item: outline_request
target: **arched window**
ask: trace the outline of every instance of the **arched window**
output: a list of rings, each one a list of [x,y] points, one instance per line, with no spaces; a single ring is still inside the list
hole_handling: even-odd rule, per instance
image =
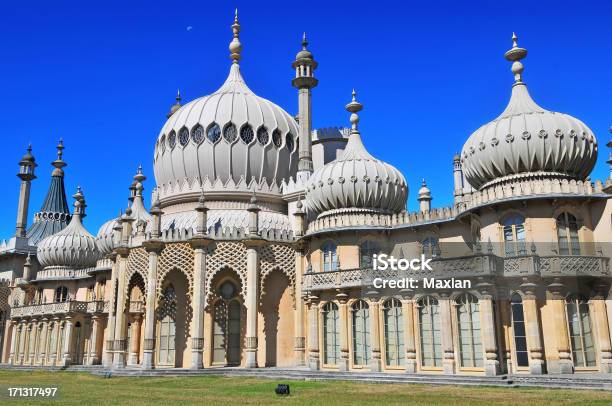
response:
[[[176,294],[172,284],[163,289],[162,298],[162,303],[159,310],[159,317],[160,321],[159,330],[159,363],[165,365],[175,365],[175,359],[176,325]]]
[[[267,144],[269,140],[269,136],[267,128],[263,126],[262,126],[258,128],[257,133],[257,138],[258,142],[262,145],[266,145]]]
[[[338,362],[340,354],[339,319],[338,308],[336,304],[332,302],[330,302],[324,305],[322,314],[323,318],[323,340],[324,352],[323,356],[324,364],[336,365]]]
[[[321,246],[323,267],[323,271],[336,271],[339,267],[337,253],[337,245],[329,241]]]
[[[272,141],[274,145],[276,148],[280,148],[282,144],[282,138],[281,133],[279,129],[275,129],[272,133]]]
[[[240,137],[242,141],[246,144],[250,144],[253,140],[254,139],[254,135],[253,130],[251,126],[247,124],[246,124],[241,127],[240,132]]]
[[[578,234],[578,223],[576,217],[569,213],[565,212],[559,215],[556,220],[559,249],[559,255],[580,255],[580,246]]]
[[[74,363],[78,365],[83,363],[84,350],[84,346],[82,340],[83,339],[82,332],[82,327],[80,322],[76,322],[74,329],[74,346],[75,346],[74,350],[75,358]]]
[[[525,243],[525,231],[524,224],[525,220],[524,217],[519,214],[513,214],[505,218],[502,228],[503,230],[504,246],[506,255],[510,256],[517,255],[522,255],[526,254]]]
[[[383,307],[384,311],[384,329],[386,364],[388,366],[400,366],[404,365],[404,325],[402,309],[402,303],[396,299],[390,299],[385,302]]]
[[[295,145],[293,135],[290,133],[289,132],[286,136],[286,146],[289,151],[289,152],[293,152],[294,147]]]
[[[593,336],[588,303],[584,298],[573,296],[569,296],[566,300],[566,307],[568,327],[572,351],[573,362],[575,367],[596,367],[595,346],[594,348]]]
[[[185,147],[189,142],[189,130],[185,127],[184,127],[180,129],[179,134],[179,142],[181,146]]]
[[[426,237],[422,242],[422,253],[427,257],[436,257],[439,255],[440,251],[438,240],[437,238],[433,237]]]
[[[55,293],[55,302],[64,302],[67,300],[68,296],[68,291],[67,287],[63,286],[60,286],[56,288]]]
[[[168,144],[170,148],[171,149],[173,149],[175,147],[176,143],[176,134],[174,130],[173,130],[169,133],[168,138]]]
[[[516,363],[517,367],[525,367],[529,366],[529,356],[527,344],[525,325],[523,307],[522,298],[518,293],[514,293],[511,297],[511,318],[514,337],[514,344]]]
[[[223,136],[224,138],[227,142],[231,143],[235,141],[237,137],[237,131],[236,127],[233,123],[229,122],[231,123],[226,124],[224,128],[223,129]]]
[[[442,367],[442,349],[440,325],[440,320],[439,305],[437,300],[431,296],[427,296],[422,298],[417,302],[419,317],[420,350],[421,356],[421,365],[425,367]]]
[[[217,123],[213,123],[208,126],[207,131],[207,136],[208,140],[212,143],[216,143],[220,138],[221,134],[221,131],[219,126]]]
[[[483,367],[483,352],[480,323],[480,319],[478,299],[474,296],[470,294],[463,294],[457,298],[456,302],[460,359],[462,367]]]
[[[353,349],[353,361],[355,365],[368,365],[370,361],[371,357],[370,328],[370,317],[368,304],[364,300],[359,300],[352,305],[352,317]]]
[[[360,259],[360,268],[373,268],[373,255],[378,254],[380,251],[378,246],[374,241],[367,240],[362,243],[359,247]]]
[[[194,143],[199,144],[204,140],[204,129],[201,124],[198,124],[192,128],[191,133],[191,139],[192,139]]]

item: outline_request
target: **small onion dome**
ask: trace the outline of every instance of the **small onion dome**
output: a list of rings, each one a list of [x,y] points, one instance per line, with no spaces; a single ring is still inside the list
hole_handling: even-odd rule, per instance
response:
[[[181,102],[182,98],[180,92],[180,90],[177,90],[177,94],[175,100],[176,100],[175,104],[172,105],[169,111],[166,116],[168,118],[170,118],[181,106]]]
[[[80,189],[75,196],[74,213],[70,222],[67,227],[57,233],[45,238],[38,244],[37,253],[37,257],[40,264],[44,267],[57,266],[73,268],[83,268],[94,266],[101,255],[97,245],[96,240],[84,227],[82,223],[82,219],[85,214],[85,200]]]
[[[424,178],[422,181],[421,187],[418,192],[418,200],[430,200],[432,199],[430,190],[427,186]]]
[[[463,147],[461,157],[465,178],[475,189],[482,189],[498,182],[511,179],[519,174],[536,177],[551,177],[582,180],[586,179],[595,165],[597,154],[597,141],[592,131],[581,121],[569,115],[546,110],[539,106],[530,96],[526,85],[522,80],[523,64],[519,61],[527,55],[527,50],[517,46],[517,37],[513,34],[513,48],[505,54],[506,59],[513,62],[512,69],[515,79],[509,103],[499,117],[481,127],[471,135]]]
[[[357,112],[362,109],[362,105],[355,100],[355,94],[353,90],[353,100],[345,107],[351,113],[352,130],[349,140],[341,156],[335,160],[318,169],[312,174],[306,187],[306,197],[307,207],[318,214],[333,210],[344,209],[363,209],[388,213],[399,212],[405,208],[408,190],[405,178],[395,167],[375,158],[365,149],[357,126],[359,119]]]
[[[117,217],[106,222],[101,226],[96,236],[96,242],[101,254],[106,255],[112,252],[116,248],[117,244],[115,240],[115,229],[120,225],[119,221],[120,217]]]
[[[34,163],[35,161],[35,157],[32,155],[31,150],[32,152],[32,148],[31,144],[29,144],[25,154],[23,155],[21,159],[21,163]]]
[[[302,42],[302,48],[296,55],[296,60],[305,59],[314,59],[314,57],[312,53],[307,49],[308,43],[307,36],[306,38],[306,34],[304,31]]]

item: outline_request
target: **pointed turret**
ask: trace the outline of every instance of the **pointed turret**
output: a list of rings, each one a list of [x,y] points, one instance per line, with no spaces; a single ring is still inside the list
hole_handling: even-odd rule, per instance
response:
[[[57,159],[50,164],[55,168],[52,172],[51,181],[47,194],[40,209],[35,215],[34,222],[27,232],[27,237],[30,245],[36,245],[44,238],[58,232],[66,227],[70,221],[71,217],[67,201],[64,183],[64,167],[68,166],[63,160],[63,153],[64,147],[63,142],[60,138],[57,148]]]

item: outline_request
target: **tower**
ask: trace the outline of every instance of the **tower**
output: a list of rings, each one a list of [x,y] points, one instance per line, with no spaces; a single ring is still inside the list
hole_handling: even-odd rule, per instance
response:
[[[422,179],[422,184],[420,189],[418,193],[419,208],[421,212],[429,212],[431,209],[431,202],[432,198],[430,189],[426,185],[425,179]]]
[[[19,163],[19,172],[17,175],[21,180],[16,226],[15,237],[26,237],[27,220],[28,212],[29,200],[31,185],[31,181],[36,178],[34,171],[36,166],[35,159],[31,153],[32,149],[31,145],[29,145],[26,153]]]
[[[453,161],[453,169],[454,187],[454,191],[455,203],[458,203],[463,190],[463,176],[460,158],[460,154],[455,154]]]
[[[311,132],[312,128],[311,105],[311,89],[317,86],[318,81],[314,76],[314,72],[318,65],[313,55],[307,48],[308,43],[305,32],[302,41],[302,50],[297,53],[296,58],[292,65],[296,72],[296,76],[292,81],[292,85],[298,89],[299,119],[299,152],[298,173],[307,173],[309,174],[313,172]]]

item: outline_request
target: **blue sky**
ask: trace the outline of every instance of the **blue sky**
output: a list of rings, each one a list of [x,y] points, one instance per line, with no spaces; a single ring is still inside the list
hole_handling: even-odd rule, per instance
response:
[[[108,1],[11,2],[4,5],[0,18],[0,123],[4,142],[0,154],[0,183],[4,196],[1,204],[0,237],[9,237],[14,231],[18,194],[17,163],[30,141],[39,166],[32,190],[29,220],[40,206],[48,186],[58,138],[65,139],[66,187],[71,195],[77,184],[82,186],[88,202],[87,227],[94,235],[101,224],[127,205],[128,187],[139,162],[149,178],[145,183],[147,198],[154,185],[152,159],[154,143],[178,87],[187,101],[214,91],[224,81],[229,68],[228,49],[234,7],[239,7],[243,49],[242,72],[251,90],[295,114],[297,107],[296,90],[291,87],[292,64],[303,30],[308,33],[311,49],[319,63],[317,73],[320,83],[313,95],[314,127],[348,125],[348,114],[344,109],[354,86],[365,108],[360,116],[364,142],[372,154],[397,166],[405,175],[410,186],[409,209],[416,209],[416,194],[421,178],[426,178],[434,197],[433,206],[449,205],[452,200],[452,158],[473,130],[497,116],[507,103],[513,78],[503,54],[511,45],[511,32],[517,31],[520,45],[528,49],[524,77],[535,100],[546,109],[568,113],[583,120],[595,133],[601,147],[593,178],[608,176],[606,143],[611,137],[607,130],[612,123],[612,78],[611,3],[581,1],[426,1],[412,2],[360,1],[342,2],[310,0],[306,2],[184,1]]]

